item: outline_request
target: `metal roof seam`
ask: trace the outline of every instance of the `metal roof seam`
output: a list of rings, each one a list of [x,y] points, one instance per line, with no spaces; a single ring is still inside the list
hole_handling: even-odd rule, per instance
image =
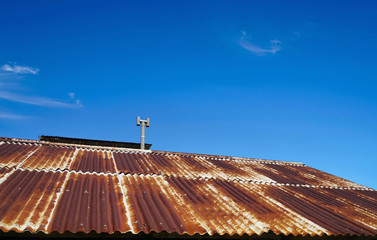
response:
[[[12,174],[13,174],[14,171],[16,171],[16,168],[11,168],[13,169],[0,178],[0,184],[1,184],[5,181],[6,181],[7,178]]]
[[[25,161],[29,158],[37,151],[38,151],[38,149],[43,145],[41,145],[34,150],[27,156],[26,157],[24,160],[14,167],[16,167],[17,168],[22,166]]]
[[[60,199],[61,199],[61,195],[63,194],[67,183],[69,178],[70,172],[67,172],[67,173],[64,177],[63,183],[62,184],[59,190],[59,191],[56,192],[56,197],[54,201],[54,205],[51,211],[51,213],[49,217],[48,218],[47,224],[45,228],[47,233],[48,231],[49,233],[50,226],[51,228],[50,224],[52,223],[52,218],[55,216],[56,208],[58,204]]]

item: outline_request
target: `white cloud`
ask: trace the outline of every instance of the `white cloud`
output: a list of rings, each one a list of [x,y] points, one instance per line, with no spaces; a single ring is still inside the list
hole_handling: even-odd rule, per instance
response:
[[[242,47],[258,56],[264,56],[267,54],[273,54],[281,50],[280,46],[281,42],[282,41],[276,40],[271,40],[270,43],[271,43],[270,47],[266,48],[265,48],[258,46],[247,40],[248,38],[246,32],[242,31],[241,30],[242,35],[241,38],[238,43]]]
[[[242,36],[241,37],[241,41],[243,39],[247,39],[248,37],[247,38],[247,33],[245,31],[241,31]]]
[[[28,118],[28,117],[21,115],[6,113],[0,112],[0,119],[13,119],[17,120],[17,119],[19,120]]]
[[[4,64],[0,69],[4,71],[10,72],[18,74],[31,74],[35,75],[38,74],[39,70],[38,68],[34,68],[26,66],[21,66],[14,64],[13,65],[13,66],[9,64]]]
[[[77,99],[75,102],[77,106],[82,107],[83,106],[80,100]]]
[[[31,74],[36,75],[39,71],[39,69],[25,66],[18,66],[18,65],[9,63],[4,65],[0,67],[0,99],[24,104],[28,104],[38,106],[48,107],[55,108],[64,108],[75,109],[82,108],[83,106],[80,100],[76,98],[76,94],[72,92],[68,93],[68,98],[64,100],[61,100],[44,97],[36,96],[32,96],[23,94],[20,90],[25,90],[22,86],[21,81],[17,81],[27,77],[23,74]],[[23,119],[28,117],[19,115],[0,112],[0,119]]]
[[[42,97],[32,96],[26,96],[14,93],[0,91],[0,98],[3,99],[16,102],[29,104],[34,105],[50,107],[71,108],[81,108],[82,106],[81,102],[76,100],[76,102],[74,103],[69,103],[61,101],[51,99]]]

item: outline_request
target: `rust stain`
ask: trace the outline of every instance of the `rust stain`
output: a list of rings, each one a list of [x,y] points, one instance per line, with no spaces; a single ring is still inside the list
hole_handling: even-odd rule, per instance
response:
[[[108,172],[112,173],[116,172],[115,169],[114,163],[112,160],[112,155],[108,151],[86,150],[79,149],[77,154],[72,163],[70,167],[70,171],[71,170],[86,172],[95,172],[99,173],[104,172],[104,173]]]
[[[284,187],[282,188],[272,188],[268,189],[268,194],[279,201],[286,206],[290,208],[305,218],[328,230],[331,233],[335,235],[343,234],[358,235],[364,234],[367,235],[377,235],[377,230],[371,228],[365,225],[356,222],[348,218],[340,212],[335,212],[330,210],[327,205],[316,201],[316,198],[312,199],[311,197],[305,195],[301,196],[295,187]],[[336,201],[333,198],[332,201]],[[301,190],[303,188],[298,188]]]
[[[117,177],[112,175],[75,173],[71,173],[66,181],[67,183],[59,200],[48,232],[56,231],[62,233],[67,230],[73,232],[83,232],[88,233],[93,230],[99,233],[103,232],[112,233],[115,231],[126,232],[130,230],[127,224],[126,210],[122,200],[123,196],[120,187],[119,181]]]
[[[13,230],[17,232],[21,232],[25,230],[29,230],[33,232],[40,231],[46,231],[47,221],[51,213],[52,206],[56,197],[55,190],[57,189],[63,184],[66,173],[40,171],[33,171],[15,170],[0,186],[0,227],[2,230],[9,231]]]
[[[31,153],[39,147],[38,145],[11,143],[7,142],[5,143],[0,145],[0,167],[7,167],[9,168],[14,167],[18,165],[28,157],[30,153]]]
[[[187,233],[193,234],[195,233],[190,226],[186,226],[189,222],[181,219],[185,217],[181,211],[182,205],[177,205],[177,202],[171,201],[171,196],[167,195],[167,189],[164,189],[163,177],[158,177],[131,175],[126,176],[122,176],[123,186],[127,195],[127,205],[129,206],[131,219],[130,220],[132,227],[136,233],[141,231],[147,233],[154,231],[159,232],[164,231],[171,232],[176,232],[180,234]],[[195,225],[192,222],[191,225]]]
[[[68,169],[71,163],[73,155],[75,149],[71,147],[47,146],[41,146],[38,150],[19,166],[22,168],[39,169],[50,169],[59,170],[57,169],[63,170]]]

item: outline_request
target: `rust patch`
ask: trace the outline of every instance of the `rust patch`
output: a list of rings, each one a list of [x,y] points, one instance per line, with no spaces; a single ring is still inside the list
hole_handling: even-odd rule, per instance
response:
[[[71,169],[76,171],[91,172],[98,172],[96,173],[104,172],[104,173],[108,172],[112,173],[116,172],[114,164],[110,155],[110,154],[105,151],[78,150],[79,151],[71,166]]]
[[[182,234],[187,228],[184,222],[178,214],[175,205],[177,203],[172,203],[163,192],[164,192],[157,182],[156,183],[157,178],[149,178],[149,177],[133,175],[125,178],[126,182],[127,195],[129,207],[132,211],[131,216],[131,221],[136,232],[142,231],[149,234],[151,231],[162,232],[160,231],[175,232]]]
[[[241,205],[246,209],[261,216],[264,216],[264,218],[269,218],[265,215],[273,213],[273,211],[268,208],[267,207],[265,203],[260,202],[260,199],[261,200],[259,196],[253,196],[250,192],[246,192],[236,186],[234,183],[225,181],[217,180],[211,181],[224,192],[226,196],[230,198],[235,202]]]
[[[70,174],[67,184],[59,201],[52,220],[50,231],[58,231],[60,234],[67,230],[73,232],[83,232],[88,233],[93,230],[99,233],[103,232],[112,233],[115,231],[125,232],[131,230],[127,224],[127,219],[125,206],[122,203],[123,196],[119,185],[119,181],[117,177],[110,175],[101,175],[76,173],[78,174]]]
[[[241,175],[245,175],[247,173],[242,169],[238,168],[232,165],[231,162],[226,161],[222,160],[216,160],[208,159],[207,161],[211,162],[214,165],[219,168],[225,173],[231,172],[234,173]]]
[[[377,231],[366,226],[358,223],[349,219],[341,214],[337,212],[332,211],[325,205],[320,204],[313,202],[310,198],[302,199],[299,195],[289,191],[288,189],[281,189],[272,187],[267,189],[268,195],[272,197],[286,206],[299,214],[305,218],[324,228],[330,230],[328,231],[335,235],[342,234],[359,235],[363,234],[368,235],[376,235]]]
[[[41,230],[47,231],[45,229],[53,204],[56,198],[56,189],[58,189],[64,181],[66,175],[61,173],[16,170],[0,186],[0,225],[2,229],[20,231],[27,229],[34,231]]]
[[[30,153],[39,147],[40,146],[34,145],[17,144],[13,143],[5,143],[0,145],[0,167],[14,167],[23,162]]]
[[[183,162],[182,164],[186,165],[187,166],[194,171],[202,172],[203,171],[205,172],[209,170],[207,166],[203,165],[202,162],[197,159],[192,157],[182,156],[183,157],[179,157],[179,159],[177,163],[180,164]]]
[[[63,170],[68,168],[72,160],[72,157],[75,149],[71,147],[67,148],[63,147],[51,146],[41,146],[38,150],[25,161],[20,167],[24,168],[37,169],[59,169]]]

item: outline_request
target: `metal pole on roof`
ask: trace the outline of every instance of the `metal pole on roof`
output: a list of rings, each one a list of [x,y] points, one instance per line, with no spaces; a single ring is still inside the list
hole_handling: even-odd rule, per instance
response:
[[[141,124],[141,129],[140,146],[141,150],[145,150],[145,127],[149,127],[150,123],[150,121],[148,117],[146,120],[141,120],[139,116],[137,118],[137,126],[140,126]]]

